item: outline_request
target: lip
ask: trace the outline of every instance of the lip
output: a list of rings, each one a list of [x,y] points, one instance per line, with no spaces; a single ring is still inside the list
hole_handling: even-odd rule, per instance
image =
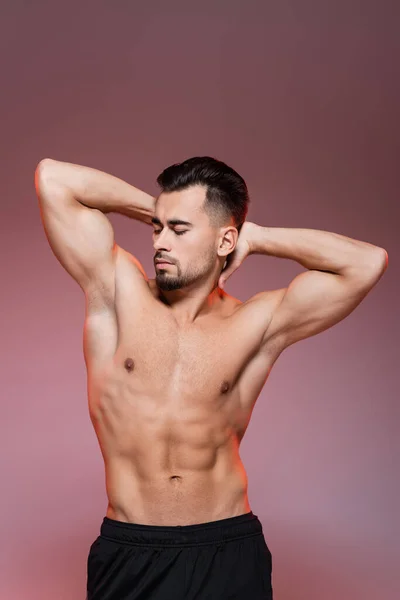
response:
[[[159,265],[162,264],[173,264],[168,261],[162,260],[161,259],[157,259],[156,261],[155,259],[155,263]]]

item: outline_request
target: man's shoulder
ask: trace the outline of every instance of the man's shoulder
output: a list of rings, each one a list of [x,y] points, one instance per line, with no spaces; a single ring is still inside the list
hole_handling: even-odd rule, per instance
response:
[[[242,303],[240,303],[241,307],[245,308],[265,310],[274,310],[281,302],[286,291],[286,288],[279,288],[281,289],[268,290],[257,293]]]
[[[233,296],[229,296],[229,304],[227,301],[227,306],[226,315],[234,317],[235,321],[244,326],[250,331],[262,331],[265,333],[272,319],[274,312],[282,300],[286,289],[276,289],[259,292],[244,301],[241,301]]]

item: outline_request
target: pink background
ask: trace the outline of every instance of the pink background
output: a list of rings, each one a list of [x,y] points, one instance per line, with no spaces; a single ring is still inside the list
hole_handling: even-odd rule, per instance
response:
[[[337,232],[384,247],[389,253],[389,270],[359,308],[336,327],[289,348],[278,360],[256,406],[240,452],[249,476],[250,505],[263,523],[265,537],[273,555],[273,583],[276,600],[394,600],[399,597],[399,402],[398,383],[399,295],[398,272],[399,242],[399,3],[394,1],[312,1],[92,2],[33,2],[10,0],[1,3],[0,33],[2,142],[0,148],[2,309],[1,313],[1,476],[0,597],[5,600],[71,600],[85,597],[87,553],[107,508],[102,460],[87,410],[86,375],[82,351],[83,293],[52,255],[43,230],[33,184],[34,168],[44,156],[83,164],[108,171],[156,195],[155,178],[165,166],[195,155],[211,154],[233,166],[247,181],[252,201],[248,218],[264,226],[313,228]],[[260,290],[286,286],[302,268],[297,262],[252,255],[227,284],[227,291],[243,301]],[[112,214],[117,242],[138,257],[153,278],[151,227]]]

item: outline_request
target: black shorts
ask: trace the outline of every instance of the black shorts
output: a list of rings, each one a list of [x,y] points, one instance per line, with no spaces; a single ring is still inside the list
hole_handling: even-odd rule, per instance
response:
[[[157,526],[126,523],[104,517],[99,536],[91,545],[87,563],[87,600],[272,600],[272,557],[263,535],[262,525],[257,516],[250,512],[242,515],[213,522],[181,526]]]

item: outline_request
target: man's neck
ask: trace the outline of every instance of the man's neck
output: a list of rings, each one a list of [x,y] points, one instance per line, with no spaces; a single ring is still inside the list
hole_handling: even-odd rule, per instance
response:
[[[201,285],[195,285],[182,289],[170,291],[162,290],[155,284],[159,298],[162,302],[170,307],[174,317],[179,325],[189,325],[193,323],[200,317],[204,316],[213,312],[224,299],[227,294],[214,282],[208,282]]]

